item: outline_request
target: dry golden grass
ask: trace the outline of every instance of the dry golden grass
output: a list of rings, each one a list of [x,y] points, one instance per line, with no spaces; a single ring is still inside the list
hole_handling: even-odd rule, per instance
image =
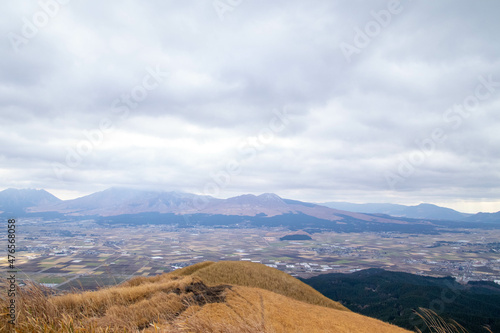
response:
[[[149,279],[137,278],[117,287],[103,289],[92,292],[74,293],[58,296],[47,297],[44,289],[37,286],[31,285],[18,291],[17,312],[16,332],[65,332],[69,331],[80,332],[132,332],[148,328],[155,322],[171,322],[193,304],[204,303],[203,296],[203,285],[198,277],[190,277],[160,276]],[[9,326],[7,322],[8,318],[4,316],[0,329],[4,332]],[[7,313],[5,299],[2,305],[2,313]]]
[[[193,265],[170,273],[179,276],[191,275],[200,277],[203,281],[209,285],[215,285],[223,283],[242,286],[253,287],[264,289],[308,303],[346,311],[350,311],[341,304],[326,297],[311,287],[287,274],[278,270],[261,264],[241,261],[223,261],[218,263],[210,262],[205,262]]]
[[[457,333],[467,333],[466,329],[455,321],[453,320],[447,321],[438,315],[434,311],[427,309],[423,308],[419,308],[418,311],[414,311],[424,322],[429,329],[431,333],[452,333],[450,332]],[[421,332],[418,328],[416,332]]]
[[[198,263],[179,269],[167,274],[182,276],[191,275],[199,270],[215,264],[215,262],[209,261],[203,261],[205,262]]]
[[[424,322],[431,333],[468,333],[468,331],[461,325],[454,320],[450,319],[446,320],[440,316],[434,311],[424,308],[420,308],[414,311]],[[486,332],[493,333],[488,326],[483,326]],[[422,333],[420,329],[416,328],[417,333]]]
[[[372,318],[366,317],[352,312],[348,312],[305,303],[266,290],[255,288],[237,286],[228,292],[226,303],[215,303],[205,306],[188,318],[178,318],[184,321],[184,325],[190,328],[195,327],[202,323],[218,323],[223,322],[228,323],[230,327],[240,327],[250,328],[249,332],[267,332],[286,333],[293,332],[314,333],[318,332],[359,333],[400,333],[408,331]],[[207,332],[217,332],[217,330],[207,330]]]
[[[323,300],[314,289],[305,288],[301,282],[277,270],[259,264],[232,262],[218,263],[204,263],[171,273],[150,278],[138,277],[119,286],[91,292],[72,293],[58,296],[47,295],[47,290],[33,285],[18,291],[18,313],[16,332],[74,332],[78,333],[123,332],[211,332],[230,333],[277,332],[371,332],[409,332],[403,329],[342,309],[336,309],[337,305]],[[7,332],[9,319],[4,315],[0,324],[0,331]],[[290,294],[290,297],[269,291],[276,287],[279,293]],[[6,312],[6,300],[2,299],[2,313]],[[305,302],[316,302],[324,306],[309,304]],[[254,285],[261,288],[242,286],[245,284]],[[232,281],[231,285],[220,285]]]

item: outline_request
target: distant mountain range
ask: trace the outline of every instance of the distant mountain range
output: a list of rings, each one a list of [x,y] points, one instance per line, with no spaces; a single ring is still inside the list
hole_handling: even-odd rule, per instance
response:
[[[365,221],[396,223],[408,223],[389,217],[381,217],[338,210],[321,205],[280,198],[277,194],[267,193],[257,195],[247,194],[226,199],[218,199],[213,197],[177,192],[150,191],[120,188],[112,188],[75,199],[38,205],[25,210],[30,213],[56,212],[72,216],[110,216],[129,215],[145,213],[152,213],[186,215],[198,214],[236,216],[263,216],[272,217],[287,214],[301,214],[319,219],[331,221],[340,221],[348,218]]]
[[[255,225],[287,225],[299,229],[304,228],[329,229],[341,232],[382,231],[397,231],[416,232],[424,230],[431,233],[437,227],[468,227],[472,224],[487,223],[491,224],[499,221],[500,213],[482,213],[474,215],[464,214],[450,209],[428,204],[409,206],[386,204],[368,204],[362,205],[346,203],[333,203],[317,204],[282,198],[272,193],[257,195],[247,194],[225,199],[180,192],[153,191],[122,188],[111,188],[106,190],[71,200],[61,200],[44,190],[21,189],[23,190],[9,189],[0,192],[0,210],[4,215],[13,214],[18,216],[23,214],[36,215],[58,214],[62,216],[72,217],[97,216],[104,222],[115,223],[126,221],[136,224],[145,219],[154,223],[188,223],[214,225],[218,223],[229,224],[249,223]],[[420,228],[409,227],[420,224]],[[452,224],[448,221],[461,221]]]
[[[385,214],[397,217],[403,217],[419,219],[450,220],[462,220],[473,215],[471,214],[462,213],[452,209],[424,203],[416,206],[408,206],[396,204],[382,203],[375,203],[359,204],[344,202],[327,202],[321,204],[336,209],[345,210],[355,212],[373,214]]]

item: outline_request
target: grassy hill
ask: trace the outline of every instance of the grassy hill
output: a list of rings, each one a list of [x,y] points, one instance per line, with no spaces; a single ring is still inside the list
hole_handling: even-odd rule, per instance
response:
[[[244,262],[205,262],[170,273],[149,278],[139,277],[117,286],[96,291],[47,296],[45,291],[35,286],[29,286],[21,291],[17,299],[18,314],[16,332],[227,332],[340,332],[392,333],[408,331],[372,318],[351,312],[340,305],[326,298],[310,287],[278,270],[263,265]],[[2,319],[0,331],[8,331],[6,301],[2,299]]]

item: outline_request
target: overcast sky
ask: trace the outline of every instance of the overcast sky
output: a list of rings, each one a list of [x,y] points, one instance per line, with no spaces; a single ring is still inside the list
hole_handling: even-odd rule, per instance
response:
[[[223,198],[245,193],[273,192],[283,197],[309,201],[389,202],[407,204],[430,202],[467,212],[500,211],[500,8],[499,1],[350,1],[313,0],[119,1],[43,0],[39,1],[9,1],[2,4],[0,56],[0,188],[43,188],[65,200],[116,186],[185,191]]]

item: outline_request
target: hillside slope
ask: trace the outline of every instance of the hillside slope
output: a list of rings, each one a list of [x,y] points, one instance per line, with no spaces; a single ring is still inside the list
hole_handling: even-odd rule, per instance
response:
[[[182,270],[150,278],[138,277],[118,286],[91,292],[75,293],[48,297],[35,287],[28,288],[18,296],[18,317],[16,327],[17,332],[188,332],[346,332],[387,333],[410,332],[398,327],[342,309],[310,304],[299,300],[293,296],[303,287],[302,283],[291,277],[285,278],[282,272],[259,264],[242,265],[238,262],[214,263],[209,262],[188,267]],[[267,289],[282,283],[281,292],[287,294],[287,286],[294,290],[289,297],[269,290],[234,284],[212,284],[219,280],[235,279],[243,284],[265,286]],[[317,301],[320,297],[309,289],[313,296],[301,296]],[[0,326],[1,331],[6,331],[6,320],[4,316]],[[211,282],[206,282],[196,274],[206,276]],[[247,279],[241,277],[241,273],[251,273]],[[6,312],[6,304],[4,300],[2,312]],[[329,305],[334,307],[335,302],[331,301]]]

